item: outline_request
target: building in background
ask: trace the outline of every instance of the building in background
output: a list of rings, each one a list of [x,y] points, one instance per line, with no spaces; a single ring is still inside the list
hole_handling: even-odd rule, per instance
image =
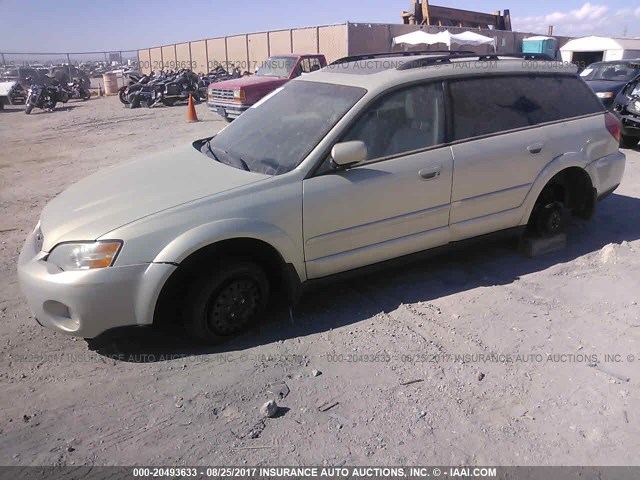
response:
[[[432,5],[429,5],[429,0],[414,0],[413,4],[409,11],[403,11],[401,17],[404,24],[415,25],[464,27],[478,29],[511,31],[511,22],[509,9],[505,9],[503,14],[499,11],[492,14]]]
[[[640,39],[590,36],[570,40],[560,48],[562,60],[577,63],[583,65],[588,65],[595,62],[604,61],[640,58]]]

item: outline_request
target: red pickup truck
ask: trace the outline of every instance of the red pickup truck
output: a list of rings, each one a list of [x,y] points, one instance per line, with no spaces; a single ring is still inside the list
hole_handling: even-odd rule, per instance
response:
[[[293,79],[303,74],[313,72],[322,68],[327,65],[324,55],[314,54],[305,55],[295,54],[273,56],[266,60],[258,70],[252,75],[211,84],[208,89],[208,106],[211,111],[229,121],[234,119],[269,93]]]

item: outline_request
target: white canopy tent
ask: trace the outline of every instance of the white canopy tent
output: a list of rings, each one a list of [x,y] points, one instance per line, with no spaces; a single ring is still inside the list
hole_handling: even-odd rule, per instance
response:
[[[442,43],[451,51],[451,44],[467,45],[471,45],[475,46],[479,45],[488,44],[493,45],[495,52],[496,48],[496,39],[488,37],[469,31],[457,34],[451,34],[448,30],[432,34],[426,32],[422,30],[419,30],[393,38],[393,45],[409,45],[413,46],[423,44],[432,45]]]

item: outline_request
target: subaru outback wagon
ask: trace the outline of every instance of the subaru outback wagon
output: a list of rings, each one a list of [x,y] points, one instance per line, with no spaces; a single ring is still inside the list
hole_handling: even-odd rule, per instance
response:
[[[19,279],[30,308],[41,325],[72,335],[91,338],[115,327],[150,324],[179,319],[194,336],[214,343],[261,319],[265,309],[276,300],[297,300],[303,286],[340,273],[495,232],[521,232],[526,229],[540,236],[558,232],[564,211],[588,220],[594,213],[597,200],[617,189],[625,168],[625,156],[618,150],[620,124],[570,66],[514,58],[425,53],[418,55],[374,55],[346,58],[274,91],[213,137],[103,170],[70,187],[46,206],[37,225],[27,239],[19,260]]]

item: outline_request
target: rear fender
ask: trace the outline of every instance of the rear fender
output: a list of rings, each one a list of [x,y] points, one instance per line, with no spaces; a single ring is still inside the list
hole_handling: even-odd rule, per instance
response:
[[[548,164],[540,173],[533,183],[521,207],[522,211],[522,216],[518,225],[526,225],[528,222],[536,202],[542,191],[549,181],[557,174],[563,170],[573,167],[577,167],[585,171],[586,162],[581,153],[573,152],[558,156]]]

